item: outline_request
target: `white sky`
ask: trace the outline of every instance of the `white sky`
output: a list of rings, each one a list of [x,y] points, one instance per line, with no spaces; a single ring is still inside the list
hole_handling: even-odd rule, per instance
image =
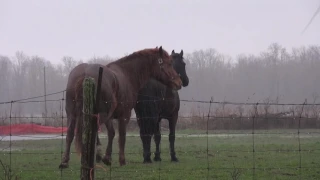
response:
[[[186,53],[201,49],[214,48],[223,53],[228,54],[234,57],[241,53],[252,53],[256,54],[266,49],[271,43],[276,42],[289,49],[306,45],[320,45],[320,14],[314,21],[305,33],[301,35],[302,31],[320,4],[320,0],[163,0],[159,1],[151,0],[97,0],[93,1],[75,0],[0,0],[0,55],[14,56],[17,50],[23,51],[28,55],[39,55],[55,63],[60,62],[62,57],[66,55],[79,59],[87,59],[96,56],[103,56],[120,57],[127,53],[146,48],[154,47],[162,45],[169,53],[173,49],[179,52],[182,48]]]

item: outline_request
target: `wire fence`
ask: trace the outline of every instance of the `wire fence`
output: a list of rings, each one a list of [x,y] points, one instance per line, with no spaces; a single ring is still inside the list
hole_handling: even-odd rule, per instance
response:
[[[161,122],[161,142],[160,147],[161,161],[148,164],[143,164],[143,150],[136,119],[133,115],[128,125],[125,152],[127,162],[127,166],[119,166],[118,159],[118,150],[117,143],[113,143],[112,166],[107,166],[102,163],[96,163],[96,179],[320,179],[320,133],[319,104],[305,102],[298,104],[291,103],[249,102],[242,103],[236,102],[221,102],[211,99],[207,101],[191,100],[180,100],[181,110],[176,128],[176,138],[175,143],[176,155],[180,162],[171,162],[168,138],[169,130],[168,123],[164,118]],[[50,116],[30,117],[13,114],[13,108],[18,104],[25,106],[41,105],[44,101],[38,99],[45,96],[40,96],[4,102],[0,102],[0,107],[4,106],[11,111],[7,114],[1,116],[0,123],[10,130],[10,135],[1,135],[0,148],[1,152],[0,157],[0,179],[80,179],[80,156],[72,151],[68,169],[58,169],[65,147],[65,141],[66,133],[64,128],[66,124],[65,105],[65,91],[48,94],[45,101],[54,103],[59,107],[59,111]],[[21,133],[13,134],[12,125],[30,123],[58,127],[62,130],[57,134],[25,134]],[[107,141],[106,129],[101,125],[102,130],[98,133],[102,143],[101,150],[105,152]],[[51,95],[61,96],[56,99],[49,99]],[[154,152],[154,142],[152,142],[151,151]],[[166,101],[169,99],[159,99],[159,101]]]

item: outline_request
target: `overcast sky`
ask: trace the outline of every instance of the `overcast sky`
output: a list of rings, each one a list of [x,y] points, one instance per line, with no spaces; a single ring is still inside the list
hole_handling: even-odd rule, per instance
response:
[[[24,51],[27,55],[39,55],[55,63],[60,62],[62,57],[66,55],[79,59],[86,59],[91,57],[108,55],[112,57],[120,57],[127,53],[142,49],[162,45],[169,53],[173,48],[177,51],[183,49],[186,53],[201,49],[214,48],[223,53],[228,54],[234,57],[241,53],[252,53],[256,54],[265,49],[273,42],[277,42],[288,48],[314,44],[319,45],[320,41],[320,15],[318,15],[305,33],[301,35],[302,31],[320,4],[320,0],[163,0],[159,1],[153,0],[97,0],[93,1],[75,0],[0,0],[0,55],[14,56],[14,53],[18,50]]]

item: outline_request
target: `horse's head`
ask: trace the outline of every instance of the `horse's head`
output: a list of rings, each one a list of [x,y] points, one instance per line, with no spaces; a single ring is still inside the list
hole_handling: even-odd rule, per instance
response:
[[[173,60],[173,66],[175,70],[179,75],[182,81],[182,86],[184,87],[188,86],[189,82],[189,79],[187,75],[186,70],[185,68],[186,64],[184,61],[183,55],[183,51],[182,49],[180,53],[175,53],[173,49],[171,55],[171,56]]]
[[[156,65],[153,71],[152,71],[154,78],[171,88],[177,90],[181,89],[182,83],[182,82],[178,74],[175,70],[173,66],[173,62],[172,57],[168,55],[168,54],[164,49],[163,51],[162,46],[158,47],[160,48],[156,48],[157,52],[157,58]]]

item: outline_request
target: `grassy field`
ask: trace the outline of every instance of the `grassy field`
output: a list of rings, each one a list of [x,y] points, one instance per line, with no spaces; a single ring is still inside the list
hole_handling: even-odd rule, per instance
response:
[[[208,137],[199,135],[189,136],[187,135],[196,133],[201,134],[205,131],[197,131],[186,130],[179,131],[176,140],[176,152],[180,162],[176,163],[170,162],[167,132],[163,133],[161,149],[162,153],[162,162],[154,162],[151,164],[142,164],[142,147],[140,139],[136,133],[128,133],[126,148],[126,154],[127,166],[120,167],[118,163],[118,154],[117,138],[115,139],[113,149],[113,163],[111,168],[99,163],[96,170],[96,179],[121,179],[125,180],[130,179],[146,179],[150,180],[157,179],[184,179],[188,180],[209,179],[264,179],[268,180],[273,179],[291,179],[320,179],[320,141],[319,130],[303,130],[299,138],[296,130],[266,131],[255,131],[254,140],[251,131],[225,131]],[[12,141],[11,153],[6,149],[1,151],[0,158],[4,165],[10,166],[10,160],[12,173],[18,179],[26,180],[47,179],[53,180],[62,179],[68,180],[79,179],[80,161],[80,157],[72,152],[69,168],[62,171],[58,169],[61,159],[61,154],[64,149],[65,140],[59,139],[52,140],[36,140]],[[9,147],[9,141],[2,141],[0,144],[0,150]],[[107,140],[102,137],[103,150],[104,152]],[[0,179],[4,176],[5,171],[1,166]],[[151,149],[154,151],[154,142]],[[300,147],[301,151],[299,151],[299,139],[300,141]],[[238,177],[234,176],[238,173]]]

